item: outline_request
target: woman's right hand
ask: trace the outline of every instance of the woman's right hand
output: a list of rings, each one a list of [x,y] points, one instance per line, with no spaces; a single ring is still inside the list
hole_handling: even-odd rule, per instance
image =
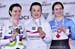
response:
[[[59,33],[63,32],[62,31],[62,29],[61,28],[57,28],[56,32]]]
[[[11,36],[12,36],[11,40],[14,40],[18,34],[17,32],[12,32]]]

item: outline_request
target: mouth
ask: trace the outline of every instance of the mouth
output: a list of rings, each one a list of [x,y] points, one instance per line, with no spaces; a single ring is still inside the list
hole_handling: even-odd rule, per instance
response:
[[[38,14],[35,14],[35,16],[38,16]]]

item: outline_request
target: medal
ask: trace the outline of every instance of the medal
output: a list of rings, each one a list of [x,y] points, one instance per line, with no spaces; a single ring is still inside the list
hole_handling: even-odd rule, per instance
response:
[[[59,27],[57,30],[57,33],[61,33],[62,31],[61,27],[60,29]]]
[[[38,32],[42,32],[42,27],[38,27],[37,30]]]
[[[42,31],[42,27],[38,27],[37,29],[38,31]]]

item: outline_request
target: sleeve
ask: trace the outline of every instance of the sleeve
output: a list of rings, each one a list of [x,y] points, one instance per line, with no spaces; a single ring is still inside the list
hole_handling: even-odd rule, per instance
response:
[[[4,39],[5,35],[7,35],[7,31],[6,28],[7,30],[6,26],[3,26],[2,35],[2,39],[0,41],[0,46],[5,45],[10,43],[10,39]]]
[[[27,46],[27,40],[22,40],[23,45],[26,46]]]
[[[71,34],[71,39],[75,40],[75,25],[73,21],[71,19],[70,23],[70,27],[69,27]]]
[[[10,39],[5,39],[7,40],[0,40],[0,46],[5,45],[9,43],[10,43]]]
[[[45,23],[44,27],[45,26],[44,30],[45,29],[44,31],[46,34],[45,38],[43,40],[47,43],[51,43],[52,39],[52,33],[51,28],[49,24],[50,23]]]
[[[66,30],[65,34],[68,36],[70,33],[69,34],[69,29],[66,28]]]
[[[27,35],[25,30],[24,31],[23,36],[24,40],[23,38],[22,42],[25,47],[27,44]]]
[[[22,40],[23,45],[26,46],[27,44],[27,37],[26,28],[26,24],[24,24],[23,27],[24,27],[23,34],[23,38],[26,38]]]

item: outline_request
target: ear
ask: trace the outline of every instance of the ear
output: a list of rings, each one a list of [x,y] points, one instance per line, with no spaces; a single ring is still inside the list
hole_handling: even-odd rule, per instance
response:
[[[52,12],[52,16],[54,14],[53,10]]]
[[[10,17],[12,14],[12,12],[10,10],[9,13]]]
[[[8,12],[11,14],[11,11]]]

